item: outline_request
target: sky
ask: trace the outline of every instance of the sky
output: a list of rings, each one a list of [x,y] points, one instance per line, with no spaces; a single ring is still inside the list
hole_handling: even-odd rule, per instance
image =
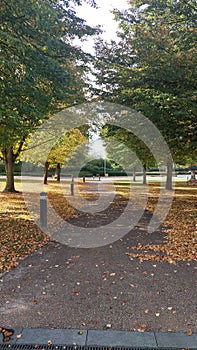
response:
[[[110,41],[110,39],[115,39],[116,35],[117,25],[113,18],[113,14],[109,12],[115,8],[121,10],[127,9],[129,6],[126,0],[95,0],[99,8],[97,9],[91,7],[90,5],[86,4],[77,8],[77,13],[81,18],[85,19],[90,26],[94,27],[100,25],[103,32],[102,36],[105,40]],[[93,53],[93,47],[94,43],[93,39],[89,39],[86,43],[83,43],[83,49],[88,52]]]
[[[77,8],[77,14],[82,18],[86,20],[87,24],[93,27],[100,25],[103,31],[102,38],[109,42],[112,39],[116,40],[116,31],[118,28],[116,21],[113,18],[113,14],[109,12],[114,9],[124,10],[128,8],[128,4],[126,0],[95,0],[99,8],[97,9],[91,7],[90,5],[86,4]],[[101,139],[95,134],[95,139],[90,142],[90,149],[89,153],[96,158],[106,158],[106,153],[105,148]],[[90,53],[94,52],[94,39],[88,39],[88,41],[82,44],[83,50]],[[79,44],[79,42],[76,43]]]

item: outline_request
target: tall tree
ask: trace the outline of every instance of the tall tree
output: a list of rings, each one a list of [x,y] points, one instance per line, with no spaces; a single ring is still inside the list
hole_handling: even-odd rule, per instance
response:
[[[100,41],[97,45],[97,56],[96,69],[97,83],[103,88],[96,91],[105,99],[127,105],[140,111],[156,125],[163,135],[169,146],[175,161],[183,164],[188,156],[192,162],[196,162],[196,132],[197,128],[195,91],[196,85],[195,30],[196,26],[195,15],[195,0],[184,1],[170,0],[134,0],[129,2],[131,6],[129,10],[122,13],[116,10],[115,15],[120,27],[119,37],[121,39],[119,43],[113,42],[108,45]],[[171,188],[172,184],[169,175],[167,184],[167,188]],[[167,164],[170,171],[172,164]]]
[[[81,38],[95,34],[97,30],[87,26],[83,20],[77,17],[72,5],[81,4],[80,0],[66,1],[50,0],[44,1],[26,0],[1,0],[0,51],[1,74],[0,95],[1,108],[0,117],[0,154],[5,166],[7,177],[5,191],[15,191],[13,170],[15,161],[23,149],[26,138],[32,132],[51,114],[62,108],[84,101],[84,92],[85,84],[82,77],[86,67],[86,62],[91,58],[72,44],[75,37]]]
[[[135,173],[136,169],[143,170],[143,184],[147,184],[146,175],[146,171],[150,168],[155,166],[156,162],[152,154],[148,148],[143,141],[138,138],[138,137],[127,130],[118,127],[113,125],[105,125],[101,133],[107,144],[109,141],[109,146],[107,147],[107,151],[112,157],[112,159],[116,159],[119,163],[124,165],[128,169],[133,172],[133,177],[135,182]]]
[[[55,165],[56,169],[57,181],[60,181],[60,174],[61,168],[66,161],[71,158],[70,157],[72,151],[72,155],[73,157],[73,152],[77,147],[78,146],[86,142],[87,142],[87,138],[77,129],[71,129],[62,137],[58,140],[51,150],[51,151],[48,156],[47,162],[49,167],[54,167]],[[45,185],[47,182],[47,176],[45,176],[44,181]]]

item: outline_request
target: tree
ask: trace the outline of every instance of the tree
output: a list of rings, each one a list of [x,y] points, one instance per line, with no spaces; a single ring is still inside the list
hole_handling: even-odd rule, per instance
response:
[[[15,162],[23,150],[26,139],[47,117],[62,108],[84,101],[84,92],[85,84],[82,78],[86,68],[85,64],[91,57],[87,55],[73,45],[73,40],[76,36],[80,38],[95,34],[96,30],[86,25],[82,19],[78,18],[71,5],[75,4],[81,4],[81,0],[65,1],[60,2],[56,0],[38,1],[33,0],[27,1],[2,0],[1,4],[0,49],[1,73],[0,99],[1,103],[0,124],[0,154],[6,168],[6,184],[5,191],[15,191],[13,170]]]
[[[164,136],[169,146],[175,161],[180,164],[185,162],[189,156],[192,163],[195,162],[196,152],[196,132],[197,128],[195,91],[196,72],[195,65],[195,4],[194,0],[185,1],[153,0],[135,0],[130,2],[131,8],[123,13],[116,11],[115,15],[120,27],[119,36],[122,40],[118,43],[112,42],[108,45],[101,41],[97,43],[96,77],[99,88],[95,91],[103,98],[134,108],[141,112],[155,124]],[[172,186],[170,172],[173,166],[169,161],[168,165],[168,176],[166,186],[169,190]]]
[[[148,148],[143,141],[138,138],[138,137],[127,130],[120,128],[116,126],[109,125],[105,125],[103,129],[102,134],[105,139],[105,142],[108,143],[109,141],[109,147],[107,147],[107,152],[115,159],[126,168],[133,171],[133,178],[135,182],[135,173],[136,169],[143,169],[143,183],[145,186],[147,182],[146,177],[146,173],[147,169],[156,165],[156,162],[152,154]]]
[[[70,158],[70,153],[75,150],[78,146],[86,142],[87,142],[87,138],[77,129],[71,129],[62,137],[58,140],[51,150],[48,157],[47,162],[48,167],[52,167],[56,166],[56,169],[57,181],[60,181],[60,173],[62,165]],[[47,175],[45,171],[44,183],[46,184],[47,182]]]

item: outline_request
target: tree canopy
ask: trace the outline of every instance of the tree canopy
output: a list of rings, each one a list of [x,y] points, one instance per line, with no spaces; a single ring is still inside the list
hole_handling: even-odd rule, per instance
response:
[[[30,132],[40,125],[45,118],[62,108],[84,101],[84,93],[85,83],[83,79],[83,74],[86,69],[86,63],[91,57],[84,54],[80,48],[74,46],[73,41],[75,37],[82,38],[97,33],[97,29],[93,29],[77,16],[72,5],[76,4],[80,5],[81,0],[65,1],[46,0],[14,1],[1,0],[0,53],[1,73],[0,98],[1,102],[0,125],[0,145],[1,155],[6,167],[7,177],[6,190],[14,190],[13,177],[13,170],[10,165],[17,159]]]
[[[98,88],[94,90],[104,99],[120,103],[140,111],[158,127],[169,146],[175,161],[180,164],[196,162],[196,132],[197,128],[196,109],[196,59],[195,52],[196,20],[195,1],[159,0],[135,1],[129,1],[130,7],[127,11],[114,13],[119,24],[119,42],[112,41],[109,45],[100,41],[96,45],[98,58],[95,63]]]

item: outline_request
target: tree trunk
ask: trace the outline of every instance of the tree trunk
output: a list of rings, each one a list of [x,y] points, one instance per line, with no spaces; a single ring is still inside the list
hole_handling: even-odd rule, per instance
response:
[[[133,170],[133,182],[136,182],[136,171],[134,167]]]
[[[147,183],[146,169],[146,164],[144,164],[143,167],[143,185],[146,185]]]
[[[171,190],[173,189],[172,184],[172,177],[173,167],[173,163],[169,161],[167,164],[167,173],[166,184],[166,188],[167,190]]]
[[[191,171],[191,179],[189,180],[196,180],[195,171],[193,168]]]
[[[4,191],[7,192],[18,192],[15,190],[14,177],[14,168],[15,158],[13,153],[12,148],[8,148],[3,151],[3,155],[4,159],[3,159],[5,167],[6,173],[6,185]]]
[[[60,178],[61,168],[59,162],[56,167],[56,170],[57,182],[60,182]]]
[[[47,162],[45,163],[44,174],[44,184],[47,184],[48,177],[49,163]]]

